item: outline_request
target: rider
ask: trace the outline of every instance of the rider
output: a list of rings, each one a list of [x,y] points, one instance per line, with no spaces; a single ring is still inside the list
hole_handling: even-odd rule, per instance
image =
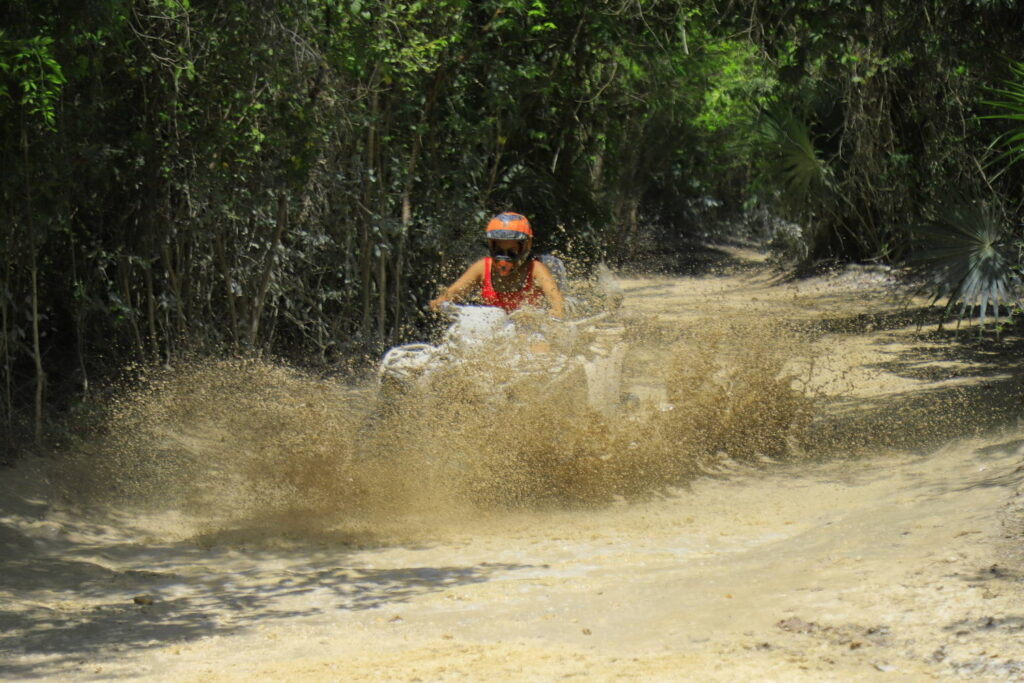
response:
[[[436,312],[445,301],[459,301],[477,286],[484,304],[499,307],[510,313],[524,304],[535,305],[545,298],[553,317],[562,318],[564,314],[563,298],[556,281],[548,267],[531,255],[533,233],[528,220],[519,213],[504,212],[491,219],[486,228],[486,234],[490,255],[475,262],[450,286],[441,295],[429,302],[430,308]]]

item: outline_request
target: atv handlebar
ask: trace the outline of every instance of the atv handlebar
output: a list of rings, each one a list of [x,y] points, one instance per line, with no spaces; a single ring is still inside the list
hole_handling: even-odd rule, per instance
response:
[[[595,323],[609,316],[609,312],[605,311],[592,316],[573,320],[558,318],[545,314],[541,314],[546,321],[551,321],[574,327],[580,327]],[[457,316],[461,310],[477,308],[492,308],[488,306],[457,304],[448,301],[440,303],[437,312],[452,317]],[[513,321],[525,319],[530,320],[535,320],[540,311],[529,309],[519,309],[508,314]]]

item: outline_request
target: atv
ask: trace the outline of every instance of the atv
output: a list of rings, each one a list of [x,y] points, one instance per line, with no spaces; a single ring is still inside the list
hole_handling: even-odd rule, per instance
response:
[[[414,392],[432,392],[454,374],[471,383],[473,392],[486,403],[495,406],[520,401],[529,393],[548,392],[560,400],[585,402],[593,411],[608,417],[615,415],[619,408],[623,361],[626,348],[623,339],[624,327],[613,319],[613,311],[605,311],[585,317],[564,321],[554,320],[541,311],[528,309],[508,313],[496,307],[445,304],[440,311],[452,321],[437,344],[418,343],[396,346],[385,353],[378,370],[380,395],[385,400]]]

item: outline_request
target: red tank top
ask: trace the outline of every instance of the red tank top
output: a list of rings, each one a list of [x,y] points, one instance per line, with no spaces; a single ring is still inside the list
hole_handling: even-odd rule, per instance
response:
[[[534,262],[532,258],[528,264],[526,277],[522,287],[518,290],[509,292],[499,292],[494,289],[491,277],[491,269],[492,261],[491,257],[485,257],[481,296],[486,305],[499,307],[507,312],[511,312],[517,309],[524,303],[532,305],[539,305],[543,292],[534,286],[533,276]]]

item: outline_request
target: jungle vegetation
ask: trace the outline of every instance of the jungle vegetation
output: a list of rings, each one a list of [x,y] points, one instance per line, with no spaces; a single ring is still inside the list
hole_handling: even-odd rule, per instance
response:
[[[796,264],[859,261],[897,264],[916,257],[931,273],[937,293],[973,306],[970,296],[1010,301],[1021,270],[1019,216],[1024,194],[1024,6],[1012,0],[546,0],[6,0],[0,7],[0,423],[8,449],[17,434],[40,437],[48,414],[82,400],[102,378],[131,362],[171,364],[187,353],[267,353],[322,367],[400,341],[423,324],[422,304],[479,249],[479,231],[489,213],[511,208],[531,216],[543,247],[586,262],[635,258],[646,243],[682,249],[688,239],[714,240],[740,225],[769,238]]]

